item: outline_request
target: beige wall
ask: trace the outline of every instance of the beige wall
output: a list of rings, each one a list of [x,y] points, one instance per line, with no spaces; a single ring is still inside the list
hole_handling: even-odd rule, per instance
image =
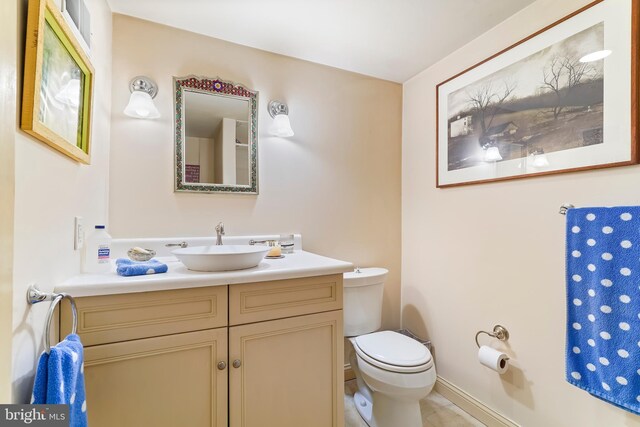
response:
[[[599,400],[564,381],[565,292],[564,275],[564,218],[557,213],[561,203],[570,202],[578,206],[638,204],[639,166],[438,190],[435,186],[435,86],[442,81],[586,4],[588,0],[538,0],[529,7],[413,78],[404,85],[402,223],[403,229],[402,308],[403,325],[431,338],[434,342],[438,374],[494,409],[525,426],[599,426],[640,426],[640,418]],[[501,377],[478,363],[474,335],[478,329],[490,329],[496,322],[506,326],[512,335],[505,349],[513,358],[513,369]]]
[[[92,164],[88,166],[79,164],[20,131],[15,133],[15,206],[13,294],[13,402],[29,402],[37,358],[43,349],[42,340],[47,307],[47,303],[28,308],[25,299],[26,290],[31,283],[38,283],[41,289],[51,291],[56,284],[80,272],[80,254],[73,249],[74,215],[83,216],[87,230],[92,225],[106,221],[108,196],[108,178],[111,89],[111,12],[105,0],[86,0],[92,20],[92,46],[91,59],[95,72],[92,130]],[[24,45],[26,2],[20,1],[20,10],[18,51],[21,62]],[[22,73],[22,62],[17,69]]]
[[[14,152],[15,138],[17,93],[16,88],[17,60],[18,55],[17,30],[18,1],[12,1],[0,2],[0,118],[0,179],[0,338],[0,403],[11,403],[11,380],[12,318],[13,248],[13,238],[15,158]]]
[[[391,271],[386,289],[384,321],[386,327],[399,325],[401,111],[402,89],[400,85],[226,42],[121,15],[114,15],[110,204],[110,231],[116,237],[155,236],[213,236],[215,223],[224,220],[227,234],[236,235],[255,233],[303,233],[306,250],[368,266],[385,266]],[[259,191],[259,196],[173,193],[173,167],[172,76],[185,76],[190,73],[241,82],[260,92],[259,117]],[[162,115],[158,121],[145,121],[128,118],[121,113],[129,97],[128,81],[138,74],[149,76],[159,84],[159,92],[155,101]],[[266,105],[274,98],[289,103],[291,122],[296,135],[289,139],[271,137],[266,131],[271,121]]]

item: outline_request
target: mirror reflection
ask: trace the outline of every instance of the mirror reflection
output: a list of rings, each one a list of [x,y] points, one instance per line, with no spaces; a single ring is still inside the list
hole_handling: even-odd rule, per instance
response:
[[[248,100],[218,96],[185,90],[184,99],[185,129],[185,183],[200,183],[238,185],[249,185],[249,104]]]
[[[175,91],[175,191],[243,193],[254,194],[258,193],[257,154],[257,105],[258,93],[238,84],[217,78],[213,79],[202,77],[189,76],[181,78],[174,77]]]

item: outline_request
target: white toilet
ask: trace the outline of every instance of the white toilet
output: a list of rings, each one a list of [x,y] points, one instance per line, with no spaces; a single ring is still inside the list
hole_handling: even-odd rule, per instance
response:
[[[370,427],[422,427],[422,422],[419,401],[428,395],[435,383],[436,373],[430,352],[424,345],[413,339],[393,331],[377,331],[381,325],[382,300],[384,283],[388,270],[381,268],[363,268],[344,274],[344,334],[354,346],[349,358],[356,377],[358,389],[354,396],[355,404],[360,415]]]

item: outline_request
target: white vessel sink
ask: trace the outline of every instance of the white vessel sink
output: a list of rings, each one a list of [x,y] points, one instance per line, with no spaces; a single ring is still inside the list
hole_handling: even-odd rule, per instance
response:
[[[257,266],[266,255],[271,248],[264,246],[238,245],[220,245],[216,246],[199,246],[183,248],[171,251],[189,270],[208,272],[226,271],[247,269]]]

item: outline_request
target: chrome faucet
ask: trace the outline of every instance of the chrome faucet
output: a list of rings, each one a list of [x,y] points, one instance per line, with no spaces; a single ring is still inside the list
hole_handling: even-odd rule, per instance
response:
[[[216,245],[223,245],[222,240],[222,236],[225,235],[224,226],[225,225],[221,222],[215,227],[216,233],[216,237],[217,235],[216,241]]]

